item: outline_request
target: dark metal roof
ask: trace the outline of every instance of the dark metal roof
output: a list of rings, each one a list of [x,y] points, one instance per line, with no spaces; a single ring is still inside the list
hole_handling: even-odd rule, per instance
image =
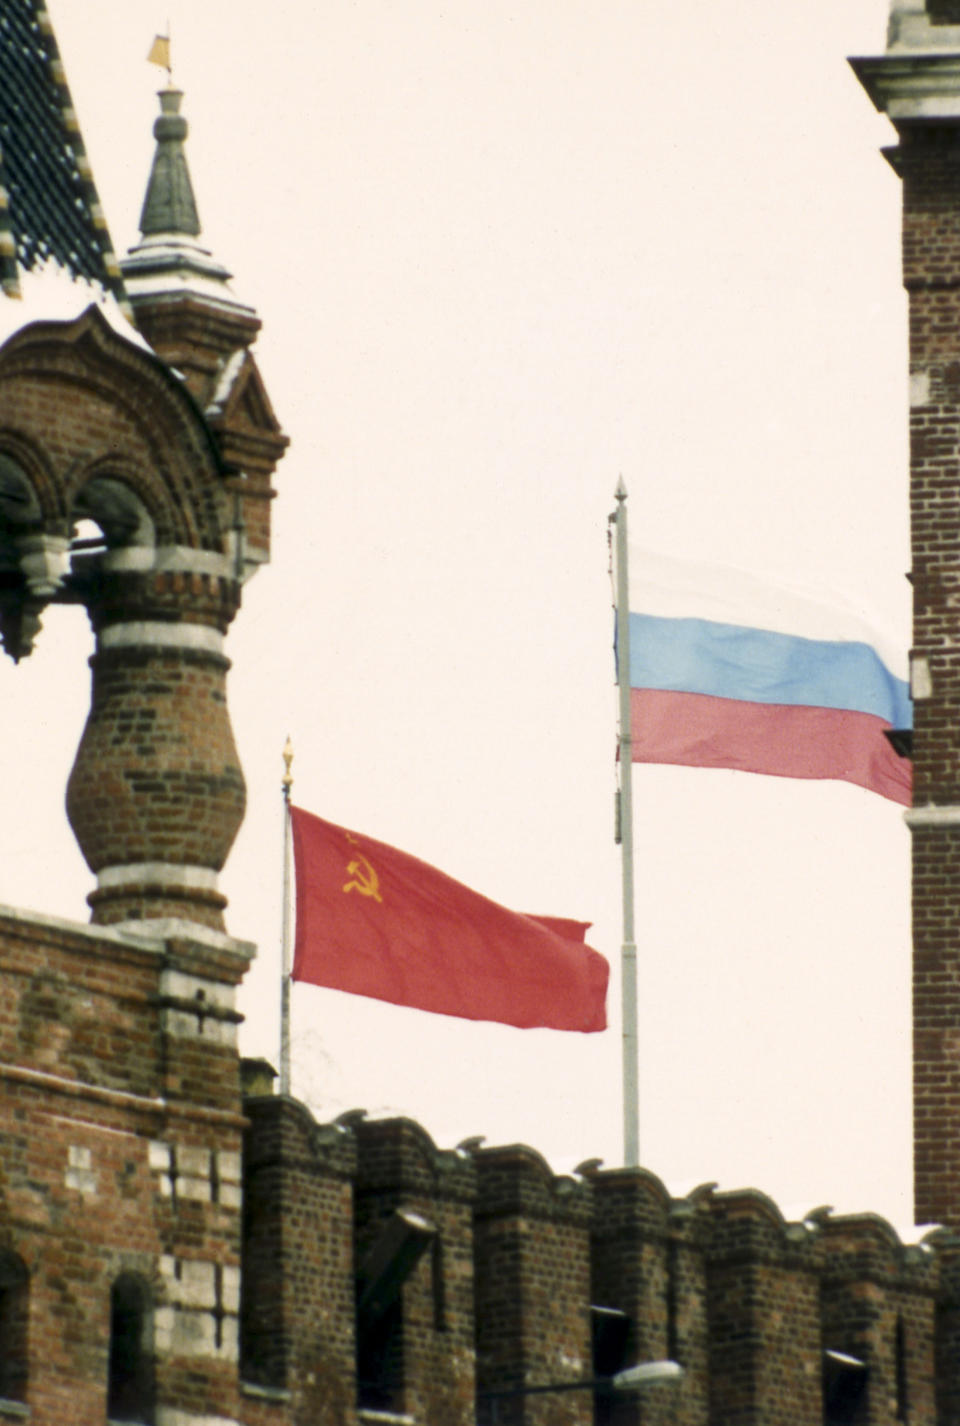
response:
[[[52,258],[76,277],[84,278],[122,297],[122,282],[83,146],[49,18],[41,0],[0,0],[0,286],[7,295],[19,295],[18,271],[32,269]]]

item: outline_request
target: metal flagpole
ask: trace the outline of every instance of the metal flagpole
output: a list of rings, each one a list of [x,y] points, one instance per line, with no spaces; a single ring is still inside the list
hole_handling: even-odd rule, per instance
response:
[[[282,753],[285,769],[282,784],[284,808],[283,895],[282,918],[282,963],[280,1017],[280,1094],[288,1097],[291,1092],[290,1053],[290,1009],[292,965],[291,960],[291,832],[290,795],[293,781],[291,770],[293,758],[293,748],[289,736]]]
[[[622,1066],[624,1162],[627,1167],[639,1165],[639,1116],[637,990],[637,950],[635,942],[634,917],[633,819],[632,800],[632,751],[630,693],[629,598],[626,488],[621,478],[616,489],[616,610],[618,688],[619,692],[618,794],[617,838],[621,846],[622,888]]]

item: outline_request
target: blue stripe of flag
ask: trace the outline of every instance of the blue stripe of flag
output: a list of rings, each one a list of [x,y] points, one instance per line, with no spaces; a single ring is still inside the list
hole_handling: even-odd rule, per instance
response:
[[[672,618],[630,613],[630,670],[632,687],[695,693],[749,702],[832,708],[874,714],[900,729],[913,727],[912,707],[907,683],[890,672],[875,649],[863,642],[825,641],[693,618]]]

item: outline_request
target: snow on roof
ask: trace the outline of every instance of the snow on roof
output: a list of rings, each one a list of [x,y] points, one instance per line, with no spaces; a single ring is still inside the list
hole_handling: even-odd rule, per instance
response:
[[[58,263],[49,259],[35,269],[22,272],[20,279],[20,298],[11,300],[0,297],[0,345],[23,326],[36,321],[69,321],[77,317],[92,304],[96,304],[117,333],[147,351],[151,350],[145,340],[129,321],[115,295],[94,283],[76,278]]]

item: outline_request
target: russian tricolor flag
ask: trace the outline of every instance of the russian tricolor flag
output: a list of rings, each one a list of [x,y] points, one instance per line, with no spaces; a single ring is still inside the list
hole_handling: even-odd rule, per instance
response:
[[[750,575],[709,566],[696,566],[631,549],[629,614],[632,761],[734,769],[799,778],[845,780],[909,806],[911,801],[911,763],[897,754],[884,732],[912,727],[912,709],[907,682],[892,671],[899,662],[854,612],[821,604],[797,591],[769,586]]]

